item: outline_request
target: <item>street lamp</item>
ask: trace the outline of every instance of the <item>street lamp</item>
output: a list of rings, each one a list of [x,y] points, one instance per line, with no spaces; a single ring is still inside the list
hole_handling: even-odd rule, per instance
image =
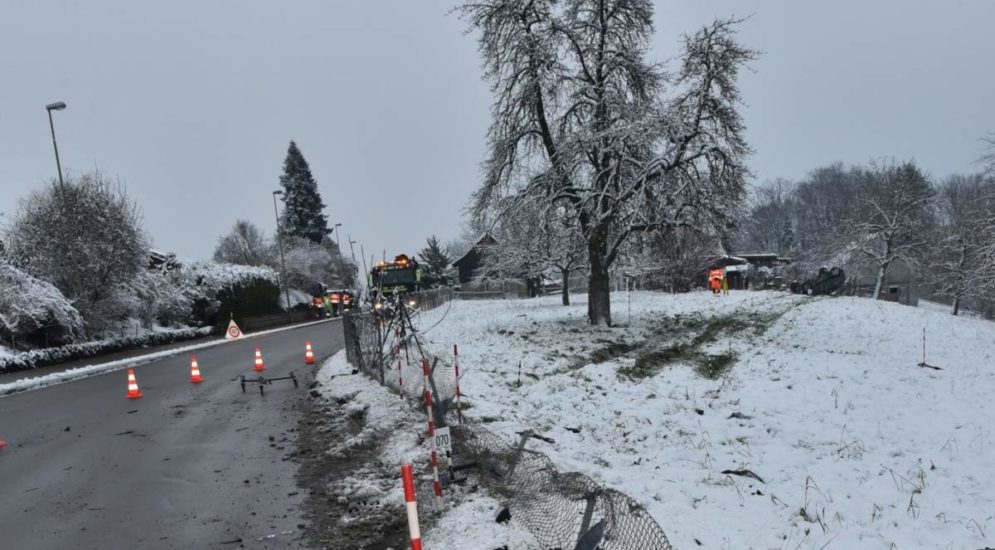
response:
[[[337,222],[334,226],[336,237],[337,245],[339,248],[340,254],[341,256],[341,248],[340,243],[339,232],[338,228],[343,224]]]
[[[354,249],[353,245],[358,242],[356,241],[351,239],[351,236],[347,234],[347,238],[349,241],[350,246],[350,250],[354,266],[356,262],[354,251]]]
[[[46,105],[46,108],[50,123],[50,127],[55,154],[60,185],[60,188],[64,194],[64,183],[63,178],[54,129],[54,125],[52,117],[52,110],[61,111],[66,108],[66,104],[60,101]]]
[[[274,211],[277,229],[278,245],[280,253],[282,273],[281,278],[285,293],[289,323],[293,322],[289,293],[289,288],[286,279],[286,270],[283,246],[282,241],[282,231],[279,219],[277,205],[277,195],[283,195],[283,190],[277,190],[272,192],[273,197]]]

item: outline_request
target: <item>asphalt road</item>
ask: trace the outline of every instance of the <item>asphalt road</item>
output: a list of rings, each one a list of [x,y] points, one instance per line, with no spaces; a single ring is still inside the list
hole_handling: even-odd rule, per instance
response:
[[[8,443],[0,452],[0,549],[99,549],[300,548],[301,503],[305,497],[295,483],[296,464],[291,460],[297,423],[312,368],[303,364],[304,341],[311,340],[318,362],[342,348],[341,322],[337,320],[199,350],[196,354],[205,383],[189,384],[190,358],[186,354],[158,360],[134,368],[143,398],[125,400],[127,385],[125,370],[0,398],[0,437]],[[253,351],[260,346],[270,378],[295,372],[302,384],[295,390],[291,381],[275,381],[262,397],[253,383],[244,394],[238,383],[230,380],[241,374],[253,375]]]

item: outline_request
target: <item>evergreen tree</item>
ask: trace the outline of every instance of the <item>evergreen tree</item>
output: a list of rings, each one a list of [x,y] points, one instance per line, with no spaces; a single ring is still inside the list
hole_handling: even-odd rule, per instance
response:
[[[291,140],[284,163],[284,173],[279,179],[284,191],[282,198],[285,206],[281,222],[286,235],[303,237],[317,244],[321,243],[325,236],[331,233],[327,218],[323,212],[325,206],[318,191],[316,182],[312,175],[308,164],[295,142]]]
[[[422,268],[423,278],[429,287],[444,286],[446,282],[445,275],[451,263],[451,259],[440,244],[437,236],[433,235],[427,239],[427,247],[420,252],[420,259]]]

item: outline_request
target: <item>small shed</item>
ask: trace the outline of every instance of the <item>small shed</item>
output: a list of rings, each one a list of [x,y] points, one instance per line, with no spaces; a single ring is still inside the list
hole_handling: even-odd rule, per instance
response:
[[[480,269],[485,249],[498,243],[490,234],[485,234],[462,256],[453,262],[453,266],[457,269],[459,282],[461,285],[469,283]]]
[[[917,306],[919,299],[919,291],[915,271],[912,266],[903,260],[897,259],[892,263],[887,272],[882,286],[880,299],[899,303],[904,305]],[[850,284],[854,295],[871,297],[877,281],[877,272],[872,266],[862,266],[851,279]]]

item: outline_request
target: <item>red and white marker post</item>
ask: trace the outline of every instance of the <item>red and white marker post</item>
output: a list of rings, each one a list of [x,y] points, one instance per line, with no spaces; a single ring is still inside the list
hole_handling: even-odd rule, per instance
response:
[[[461,426],[463,420],[460,402],[461,393],[460,386],[460,372],[458,348],[456,344],[453,345],[455,376],[455,400],[458,422]]]
[[[431,462],[433,474],[433,490],[436,497],[442,497],[441,484],[438,471],[437,449],[435,442],[435,431],[430,380],[430,373],[429,362],[427,358],[423,358],[422,361],[424,381],[424,397],[426,405],[428,417],[428,430],[431,453]]]
[[[409,531],[412,550],[422,550],[418,518],[417,507],[412,468],[411,464],[404,464],[401,469],[406,506]]]

